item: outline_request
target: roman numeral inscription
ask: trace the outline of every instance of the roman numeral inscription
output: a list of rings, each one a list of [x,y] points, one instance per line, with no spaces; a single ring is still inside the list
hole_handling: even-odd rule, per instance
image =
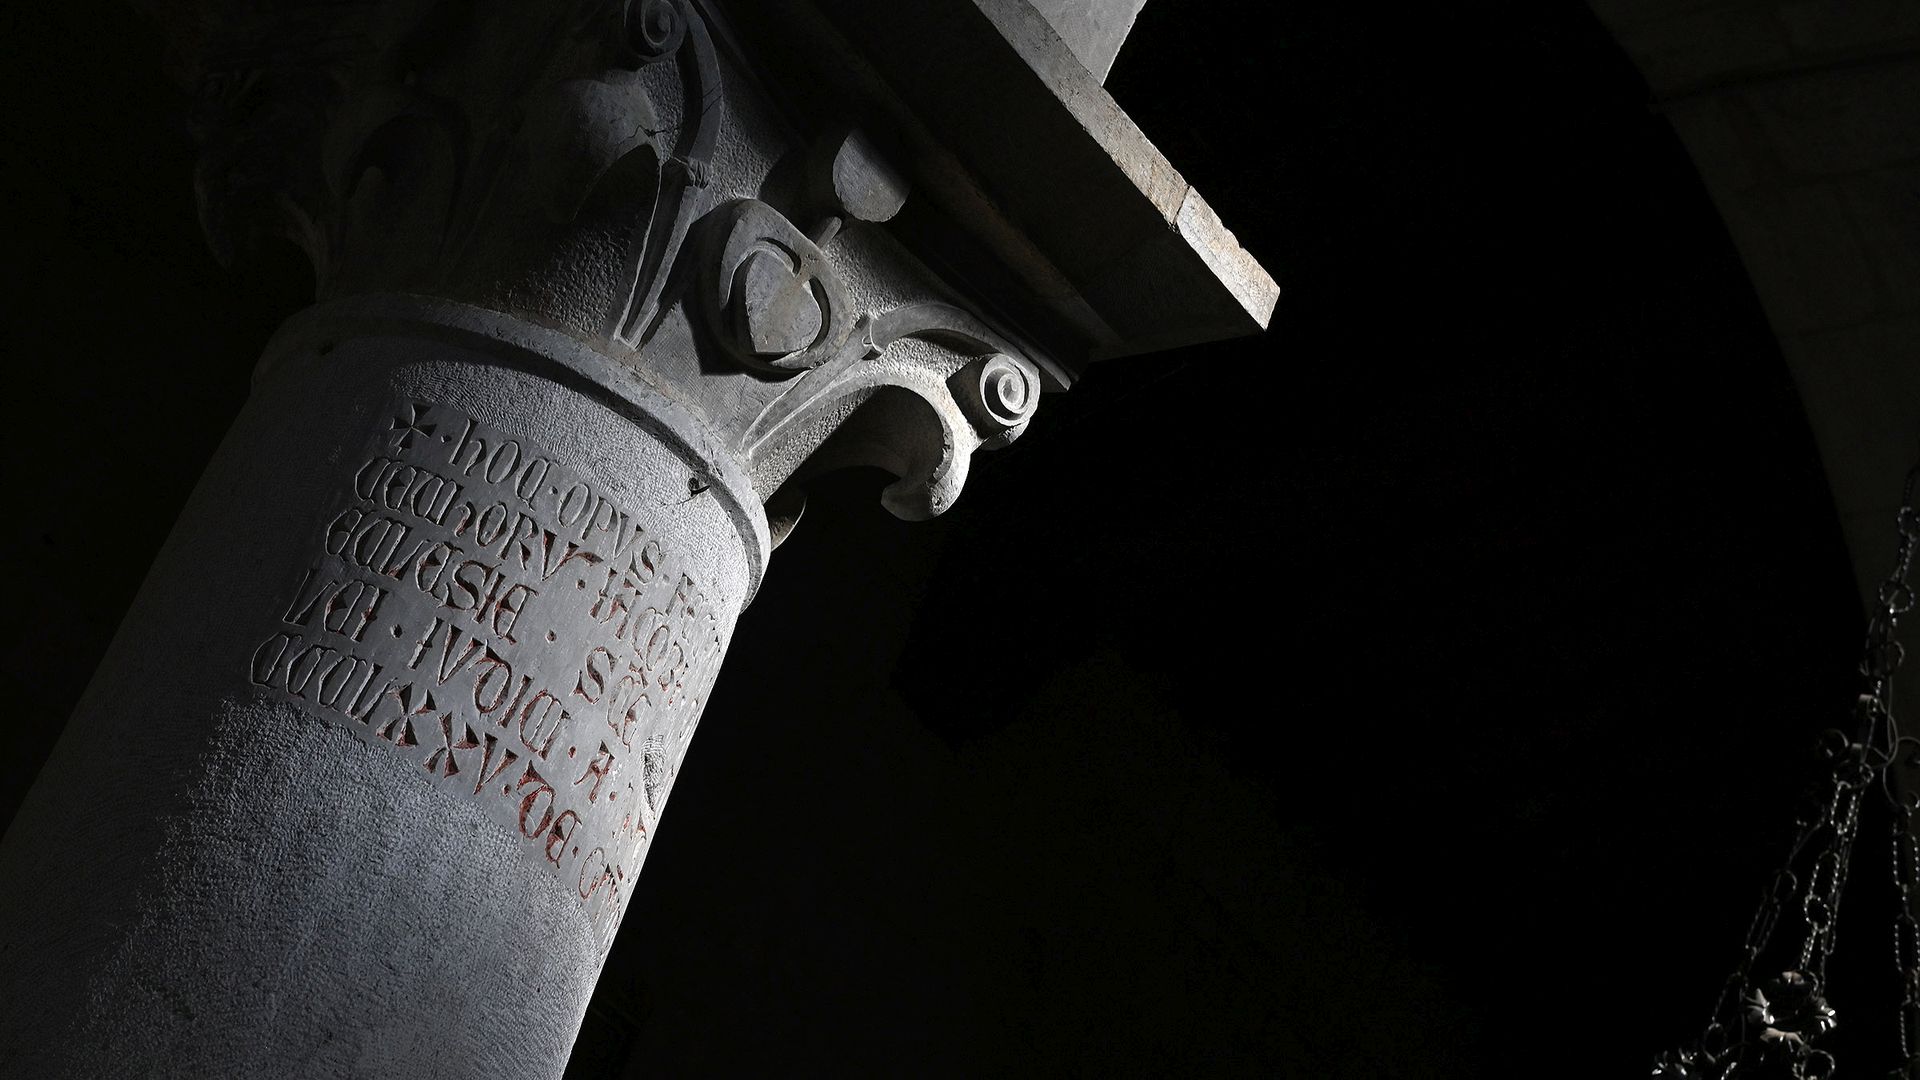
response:
[[[719,667],[723,644],[720,615],[698,583],[630,510],[537,448],[439,403],[403,400],[393,407],[393,421],[349,467],[300,570],[247,663],[250,682],[415,763],[418,781],[474,801],[524,840],[529,856],[562,877],[610,936],[666,795],[667,785]]]

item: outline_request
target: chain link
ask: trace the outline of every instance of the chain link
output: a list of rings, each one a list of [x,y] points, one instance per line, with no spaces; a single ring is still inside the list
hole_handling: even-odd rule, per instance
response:
[[[1893,807],[1892,872],[1897,904],[1893,948],[1895,968],[1900,977],[1902,991],[1897,1028],[1902,1067],[1893,1075],[1904,1080],[1920,1080],[1920,921],[1916,921],[1915,903],[1920,897],[1920,837],[1916,837],[1917,792],[1912,771],[1917,762],[1912,738],[1901,734],[1894,720],[1894,677],[1906,657],[1896,635],[1901,617],[1912,611],[1916,595],[1908,580],[1920,542],[1920,508],[1915,501],[1916,484],[1920,484],[1919,462],[1907,473],[1895,522],[1897,543],[1893,570],[1874,594],[1879,606],[1869,624],[1862,672],[1869,680],[1865,707],[1885,726],[1888,742],[1887,793]]]
[[[1824,744],[1830,767],[1818,803],[1795,822],[1795,836],[1786,858],[1763,895],[1743,942],[1738,965],[1724,984],[1700,1039],[1693,1047],[1659,1055],[1651,1073],[1660,1080],[1738,1080],[1747,1076],[1823,1080],[1834,1075],[1835,1058],[1810,1042],[1832,1028],[1835,1016],[1824,999],[1827,963],[1835,951],[1839,908],[1849,874],[1863,799],[1877,789],[1892,809],[1891,869],[1899,910],[1892,929],[1894,962],[1902,984],[1898,1033],[1902,1063],[1891,1080],[1920,1080],[1920,918],[1914,911],[1920,899],[1920,777],[1901,773],[1920,769],[1920,741],[1902,734],[1894,719],[1893,682],[1906,657],[1897,635],[1901,618],[1915,608],[1915,590],[1908,580],[1920,546],[1920,509],[1915,503],[1920,461],[1906,474],[1895,522],[1897,541],[1893,570],[1874,595],[1859,671],[1866,683],[1857,701],[1855,735],[1830,732]],[[1763,980],[1758,977],[1784,916],[1791,912],[1805,932],[1793,954],[1797,966]]]

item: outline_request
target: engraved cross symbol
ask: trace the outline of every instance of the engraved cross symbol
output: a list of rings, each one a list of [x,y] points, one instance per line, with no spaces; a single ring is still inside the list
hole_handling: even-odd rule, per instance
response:
[[[416,697],[416,687],[410,684],[397,696],[401,711],[376,732],[376,737],[393,742],[396,746],[409,747],[419,745],[412,721],[412,717],[429,715],[436,711],[436,705],[429,690]]]
[[[428,410],[428,406],[415,403],[410,406],[410,416],[394,418],[389,430],[404,432],[398,438],[398,448],[403,451],[410,449],[416,436],[424,437],[432,435],[436,428],[434,424],[421,424]]]

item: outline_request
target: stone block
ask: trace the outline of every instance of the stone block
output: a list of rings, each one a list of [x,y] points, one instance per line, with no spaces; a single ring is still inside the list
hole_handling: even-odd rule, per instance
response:
[[[1909,0],[1850,0],[1846,3],[1835,3],[1830,0],[1784,0],[1778,6],[1778,17],[1795,49],[1810,54],[1866,49],[1884,53],[1891,44],[1899,42],[1920,43],[1920,7]]]
[[[1782,337],[1782,347],[1800,393],[1855,563],[1856,576],[1864,592],[1884,578],[1891,556],[1892,521],[1905,471],[1912,465],[1915,447],[1920,441],[1920,362],[1920,317],[1910,315],[1879,320],[1830,332]]]
[[[815,5],[771,5],[768,17],[741,22],[744,44],[763,46],[769,82],[830,116],[882,112],[870,125],[890,132],[900,170],[915,191],[898,225],[944,264],[998,269],[961,275],[1002,307],[1027,308],[1034,337],[1069,342],[1056,350],[1064,383],[1089,360],[1251,333],[1267,323],[1279,291],[1271,278],[1243,248],[1196,248],[1233,242],[1226,229],[1204,227],[1190,186],[1097,82],[1038,8],[1025,0],[976,0],[905,4],[884,0],[825,0]],[[996,277],[1018,282],[1022,297],[979,283]]]
[[[1755,4],[1675,13],[1658,21],[1614,28],[1619,42],[1634,60],[1657,97],[1681,95],[1742,73],[1787,64],[1795,57],[1785,32],[1769,10]]]
[[[1860,321],[1873,315],[1879,308],[1878,284],[1865,251],[1854,232],[1844,199],[1835,185],[1821,184],[1789,187],[1771,186],[1740,192],[1715,191],[1714,197],[1776,331],[1784,335],[1812,331]]]
[[[1051,24],[1062,40],[1095,78],[1103,83],[1145,0],[1033,0],[1033,7]]]
[[[1662,22],[1678,17],[1695,15],[1704,12],[1733,9],[1753,8],[1761,6],[1753,0],[1590,0],[1589,6],[1606,26],[1617,34],[1624,30]]]
[[[1920,163],[1876,171],[1841,183],[1845,204],[1867,256],[1879,280],[1885,305],[1893,312],[1920,312]]]
[[[1742,95],[1753,110],[1780,163],[1791,172],[1808,176],[1837,175],[1920,159],[1920,58],[1917,54],[1910,60],[1811,72],[1800,77],[1777,80],[1748,88]]]
[[[1740,114],[1738,103],[1720,95],[1690,97],[1665,108],[1665,114],[1682,140],[1708,188],[1714,192],[1743,192],[1762,182],[1770,170],[1770,152],[1764,143],[1752,136],[1747,118]]]

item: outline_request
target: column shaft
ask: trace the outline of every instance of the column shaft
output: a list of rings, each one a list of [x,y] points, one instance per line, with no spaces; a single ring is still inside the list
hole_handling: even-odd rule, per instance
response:
[[[767,549],[757,503],[725,461],[701,453],[699,422],[565,339],[487,312],[427,301],[375,298],[310,312],[282,332],[262,364],[254,394],[187,505],[0,855],[0,921],[11,928],[0,950],[10,1009],[0,1015],[0,1059],[36,1077],[330,1075],[557,1078],[690,734]]]

